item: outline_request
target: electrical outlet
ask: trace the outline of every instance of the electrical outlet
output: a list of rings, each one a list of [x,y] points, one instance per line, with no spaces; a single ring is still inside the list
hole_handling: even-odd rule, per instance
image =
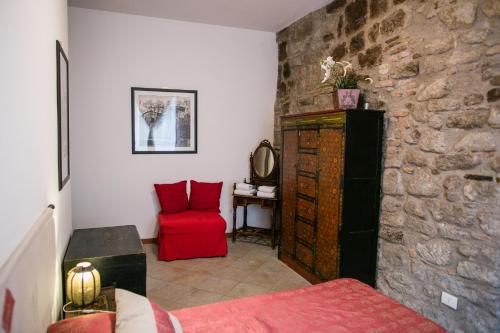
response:
[[[441,295],[441,303],[442,303],[446,305],[455,310],[457,310],[458,302],[458,301],[457,297],[454,296],[443,291]]]

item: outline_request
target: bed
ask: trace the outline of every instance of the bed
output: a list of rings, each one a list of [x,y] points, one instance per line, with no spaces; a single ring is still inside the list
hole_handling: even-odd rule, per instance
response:
[[[383,333],[430,333],[447,332],[442,327],[405,306],[378,292],[369,286],[353,279],[339,279],[333,281],[297,289],[244,298],[173,311],[172,314],[179,320],[184,333],[226,333],[245,332],[258,333],[279,332],[288,333],[295,332],[334,333],[360,332]],[[95,314],[61,321],[49,327],[48,333],[88,332],[101,333],[114,332],[115,314]]]

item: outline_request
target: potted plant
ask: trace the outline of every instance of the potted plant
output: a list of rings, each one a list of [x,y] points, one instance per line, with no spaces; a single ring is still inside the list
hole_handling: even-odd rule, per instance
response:
[[[359,99],[360,91],[358,87],[358,82],[363,81],[374,82],[371,78],[359,74],[354,71],[351,63],[346,61],[334,61],[332,57],[330,56],[320,62],[321,68],[325,71],[325,75],[322,81],[323,84],[327,84],[333,87],[333,103],[335,109],[353,109],[357,107]]]

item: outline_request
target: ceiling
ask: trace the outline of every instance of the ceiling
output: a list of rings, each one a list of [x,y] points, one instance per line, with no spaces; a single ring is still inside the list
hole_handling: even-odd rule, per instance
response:
[[[250,29],[273,32],[279,31],[310,12],[320,8],[331,2],[333,0],[68,0],[69,6],[92,9],[163,18],[177,20]]]

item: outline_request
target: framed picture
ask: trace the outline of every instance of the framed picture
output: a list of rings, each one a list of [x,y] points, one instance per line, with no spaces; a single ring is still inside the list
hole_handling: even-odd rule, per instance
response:
[[[59,41],[56,41],[57,85],[57,105],[58,151],[58,174],[59,190],[61,190],[70,178],[70,162],[69,139],[69,108],[68,69],[68,59]]]
[[[131,94],[132,124],[132,154],[140,154],[197,153],[197,91],[193,90],[159,89],[131,87]]]

